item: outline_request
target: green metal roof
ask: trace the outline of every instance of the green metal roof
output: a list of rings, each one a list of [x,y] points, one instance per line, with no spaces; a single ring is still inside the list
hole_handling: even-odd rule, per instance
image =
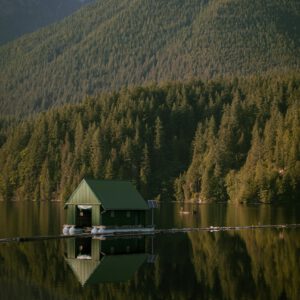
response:
[[[149,209],[147,204],[139,193],[131,183],[126,181],[104,180],[83,179],[66,204],[101,204],[105,210],[145,210]]]
[[[89,284],[95,284],[103,282],[122,282],[130,280],[134,274],[145,261],[148,255],[144,253],[142,254],[136,254],[114,255],[110,255],[104,256],[101,261],[88,260],[76,259],[66,259],[71,268],[79,281],[82,285]]]

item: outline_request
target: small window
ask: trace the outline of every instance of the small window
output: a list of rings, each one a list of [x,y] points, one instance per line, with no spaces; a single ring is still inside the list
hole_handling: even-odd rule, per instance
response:
[[[126,217],[129,218],[131,217],[131,212],[129,211],[126,212]]]
[[[110,215],[111,217],[115,217],[115,212],[113,211],[111,211]]]

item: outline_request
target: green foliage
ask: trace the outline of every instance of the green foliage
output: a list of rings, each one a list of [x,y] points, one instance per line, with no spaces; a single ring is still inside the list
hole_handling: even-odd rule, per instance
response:
[[[2,114],[13,114],[22,115],[47,109],[53,106],[81,101],[86,95],[95,95],[104,90],[118,89],[123,86],[148,82],[159,82],[167,80],[186,80],[192,77],[205,79],[223,75],[243,75],[282,72],[299,69],[299,26],[300,4],[298,0],[255,0],[251,1],[245,0],[184,0],[136,0],[113,0],[111,1],[99,1],[83,8],[63,21],[0,47],[0,110]],[[183,97],[181,112],[173,116],[177,118],[189,108]]]
[[[291,75],[283,78],[274,76],[256,77],[240,80],[196,81],[122,89],[119,93],[103,94],[95,98],[87,99],[81,104],[63,106],[18,123],[13,128],[8,121],[1,122],[2,145],[0,149],[0,194],[2,199],[36,200],[66,199],[84,176],[99,178],[132,180],[146,198],[160,196],[170,199],[174,194],[178,200],[213,201],[233,200],[239,202],[257,201],[268,202],[284,198],[298,199],[300,186],[300,108],[299,104],[300,90],[299,76]]]
[[[143,156],[141,161],[140,174],[141,192],[144,194],[148,194],[149,192],[149,188],[151,184],[150,181],[151,170],[150,163],[149,152],[147,144],[145,144],[145,146],[143,150]]]
[[[286,80],[270,82],[261,79],[249,85],[247,89],[239,84],[238,90],[244,95],[238,99],[233,95],[232,101],[224,106],[216,129],[213,121],[204,121],[198,126],[193,143],[194,149],[192,160],[184,179],[184,189],[188,190],[187,197],[199,201],[211,201],[216,200],[220,201],[230,199],[237,202],[259,201],[264,202],[270,202],[281,199],[298,199],[300,194],[299,175],[299,156],[300,152],[299,129],[300,110],[299,101],[299,79],[293,78]]]

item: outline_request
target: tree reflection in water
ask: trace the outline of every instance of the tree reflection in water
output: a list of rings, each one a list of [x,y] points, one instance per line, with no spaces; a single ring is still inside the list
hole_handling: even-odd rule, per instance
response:
[[[128,249],[125,242],[121,248],[108,243],[101,245],[101,240],[91,246],[91,252],[95,250],[101,263],[104,253],[102,249],[106,249],[107,255],[113,258],[125,256],[125,265],[117,261],[112,261],[118,272],[118,265],[122,271],[122,280],[115,280],[117,276],[112,275],[112,267],[107,268],[107,280],[105,280],[105,272],[94,273],[97,269],[91,271],[86,281],[96,275],[100,281],[91,280],[90,284],[82,284],[68,262],[68,255],[81,255],[73,248],[72,240],[64,241],[48,241],[19,244],[4,244],[0,246],[0,275],[1,299],[17,299],[21,294],[23,299],[146,299],[281,299],[285,297],[289,299],[299,299],[300,291],[300,272],[299,255],[300,247],[299,230],[295,229],[291,230],[253,230],[236,232],[211,232],[174,234],[157,236],[154,240],[154,248],[157,258],[153,264],[147,264],[146,255],[152,251],[152,240],[148,237],[132,244],[132,252],[125,254]],[[113,246],[115,250],[114,254],[109,253]],[[130,255],[135,258],[130,261]],[[124,266],[130,269],[124,270]]]

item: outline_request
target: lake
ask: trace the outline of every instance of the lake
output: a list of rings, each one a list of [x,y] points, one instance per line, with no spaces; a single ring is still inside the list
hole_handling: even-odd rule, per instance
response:
[[[40,241],[36,242],[0,244],[0,299],[154,299],[300,299],[300,228],[281,228],[279,229],[260,229],[208,232],[210,231],[161,234],[154,236],[116,239],[110,238],[105,240],[86,238]],[[300,204],[256,205],[248,205],[204,204],[200,205],[172,203],[163,203],[155,212],[155,222],[158,228],[179,228],[215,226],[234,226],[268,224],[285,224],[300,223]],[[5,237],[59,234],[64,223],[64,211],[62,203],[0,203],[0,238]]]

